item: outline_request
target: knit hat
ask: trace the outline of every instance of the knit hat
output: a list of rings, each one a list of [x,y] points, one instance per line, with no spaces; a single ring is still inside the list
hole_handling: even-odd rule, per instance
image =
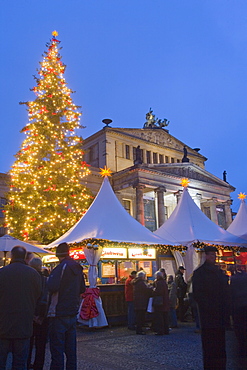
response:
[[[64,257],[69,256],[69,246],[68,244],[64,242],[64,243],[59,244],[56,249],[56,256],[59,257]]]

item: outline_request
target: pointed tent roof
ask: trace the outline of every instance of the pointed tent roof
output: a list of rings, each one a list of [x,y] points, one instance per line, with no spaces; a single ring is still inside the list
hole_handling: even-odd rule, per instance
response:
[[[237,236],[247,240],[247,204],[246,204],[244,199],[242,199],[241,202],[238,212],[236,216],[233,221],[228,228],[227,231]]]
[[[191,197],[186,187],[185,187],[178,204],[168,220],[158,229],[154,233],[161,237],[168,233],[179,241],[182,245],[188,245],[194,242],[202,242],[211,244],[215,244],[231,246],[247,246],[247,242],[243,240],[223,229],[210,220],[198,207]],[[243,242],[246,245],[242,245]]]
[[[63,242],[72,243],[80,242],[87,239],[104,239],[116,242],[123,242],[139,244],[153,244],[174,245],[178,245],[174,238],[169,236],[165,231],[162,238],[158,237],[132,217],[124,208],[114,193],[107,177],[105,177],[101,187],[95,199],[87,211],[79,221],[69,230],[63,235],[55,241],[48,245],[48,247],[53,247]]]

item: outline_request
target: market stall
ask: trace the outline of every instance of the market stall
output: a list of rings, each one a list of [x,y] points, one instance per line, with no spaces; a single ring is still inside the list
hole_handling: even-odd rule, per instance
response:
[[[180,248],[175,238],[156,236],[132,217],[124,208],[119,201],[113,191],[107,176],[105,176],[101,187],[94,201],[83,217],[67,232],[54,242],[47,246],[52,249],[62,242],[66,242],[71,245],[71,250],[81,248],[85,255],[89,265],[89,276],[92,267],[99,267],[99,274],[97,284],[112,286],[112,291],[114,291],[114,285],[123,282],[130,270],[143,268],[146,271],[148,276],[152,277],[157,267],[156,262],[156,255],[157,251],[165,251],[171,248]],[[98,257],[100,263],[92,262],[87,256],[87,250],[92,250]],[[124,300],[123,291],[122,293],[122,300]],[[106,302],[104,307],[109,306]]]

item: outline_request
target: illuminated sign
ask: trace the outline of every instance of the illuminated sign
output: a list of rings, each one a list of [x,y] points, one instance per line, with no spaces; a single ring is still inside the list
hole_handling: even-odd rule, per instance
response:
[[[81,259],[86,259],[85,255],[83,251],[84,250],[79,249],[77,250],[71,250],[69,253],[70,257],[76,260]],[[43,257],[43,263],[58,263],[59,261],[59,260],[55,255],[47,255]]]
[[[103,247],[101,258],[104,259],[118,259],[127,258],[127,249],[125,248],[111,248],[105,247],[104,249]]]
[[[47,255],[45,256],[44,256],[42,260],[44,264],[45,263],[55,263],[59,262],[59,259],[54,255]]]
[[[86,259],[84,252],[82,249],[77,249],[79,250],[71,250],[69,253],[70,257],[76,260],[81,259]]]
[[[150,249],[152,248],[147,249],[143,248],[129,248],[128,250],[128,254],[129,258],[134,259],[155,259],[156,257],[156,253],[155,249]]]

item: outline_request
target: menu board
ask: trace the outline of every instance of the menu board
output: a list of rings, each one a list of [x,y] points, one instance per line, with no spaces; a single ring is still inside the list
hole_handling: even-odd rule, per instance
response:
[[[103,278],[110,277],[115,277],[115,264],[109,263],[102,263],[102,276]]]

